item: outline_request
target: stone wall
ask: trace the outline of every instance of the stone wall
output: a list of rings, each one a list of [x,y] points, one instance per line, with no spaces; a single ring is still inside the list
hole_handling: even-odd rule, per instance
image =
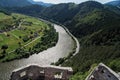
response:
[[[66,67],[61,67],[51,66],[45,67],[41,67],[37,65],[30,65],[32,66],[28,66],[24,68],[23,68],[13,71],[12,75],[11,76],[11,80],[69,80],[69,79],[72,74],[73,73],[72,68]]]
[[[102,63],[100,63],[91,73],[86,79],[87,80],[120,80],[120,76],[108,67]]]

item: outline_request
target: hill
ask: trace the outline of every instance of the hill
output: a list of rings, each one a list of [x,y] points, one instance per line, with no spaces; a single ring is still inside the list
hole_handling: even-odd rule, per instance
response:
[[[46,7],[39,5],[31,5],[29,6],[21,7],[11,8],[7,8],[7,10],[9,10],[13,12],[20,13],[32,16],[36,17],[40,17],[40,15],[41,11]]]
[[[53,5],[55,4],[49,3],[45,3],[40,1],[36,1],[38,2],[32,0],[28,0],[29,2],[35,5],[35,4],[38,5],[49,7]]]
[[[111,11],[115,12],[116,14],[120,15],[120,8],[115,6],[105,4],[105,7]]]
[[[72,30],[72,33],[78,37],[81,37],[86,35],[91,34],[91,33],[103,28],[107,27],[106,25],[110,24],[111,22],[115,22],[114,20],[118,19],[119,17],[118,15],[111,11],[105,8],[104,5],[101,4],[97,2],[93,2],[89,1],[89,2],[82,3],[80,9],[80,10],[74,17],[68,25],[67,25],[70,30]],[[90,31],[87,31],[88,30]]]
[[[110,10],[110,7],[112,6],[107,6],[97,2],[91,1],[87,1],[89,2],[85,2],[78,5],[72,4],[71,8],[70,10],[69,8],[71,4],[70,3],[65,5],[66,4],[60,4],[49,7],[53,9],[46,8],[48,9],[42,12],[45,14],[41,16],[44,17],[48,19],[48,20],[52,20],[57,21],[67,26],[68,29],[79,39],[81,46],[80,52],[78,54],[71,58],[66,61],[65,63],[63,62],[62,66],[69,66],[73,67],[74,71],[76,74],[77,75],[73,76],[72,80],[77,80],[75,79],[84,80],[86,76],[86,75],[91,68],[92,65],[102,62],[106,64],[114,70],[118,72],[120,71],[120,62],[119,63],[120,57],[120,39],[119,35],[120,29],[120,14],[116,12],[120,12],[118,8],[111,8],[113,10]],[[63,9],[61,9],[60,5],[62,5]],[[72,15],[72,17],[70,13],[74,13]],[[72,9],[74,11],[72,12]],[[56,11],[56,13],[53,12]],[[66,6],[63,6],[64,5]]]
[[[71,3],[62,3],[60,4],[51,6],[51,7],[46,8],[41,11],[41,17],[48,19],[50,19],[61,23],[66,22],[72,19],[76,14],[79,10],[79,6],[77,4]]]
[[[25,0],[1,0],[0,2],[0,6],[5,7],[21,7],[31,5],[31,3],[29,1]]]
[[[110,5],[116,6],[120,8],[120,0],[114,0],[116,1],[112,1],[105,4]]]
[[[61,3],[63,4],[54,5],[49,7],[45,7],[37,5],[32,6],[34,5],[18,8],[8,8],[8,10],[13,10],[11,11],[18,12],[24,14],[26,14],[27,11],[27,15],[30,15],[40,17],[47,19],[56,20],[58,22],[66,22],[70,20],[76,15],[79,10],[79,6],[77,4],[71,3]],[[33,11],[30,11],[31,10]]]
[[[28,15],[40,17],[46,19],[53,21],[56,21],[65,25],[69,24],[74,17],[78,14],[79,15],[78,13],[83,10],[84,7],[81,6],[87,6],[87,4],[90,5],[89,3],[85,3],[84,5],[84,3],[80,4],[70,3],[62,3],[60,4],[54,5],[49,7],[45,7],[38,5],[32,5],[24,7],[18,8],[8,8],[8,9],[13,11],[16,12],[17,12]],[[115,6],[107,5],[105,4],[104,6],[108,11],[109,8],[109,11],[114,12],[118,14],[120,14],[120,10],[119,8]],[[102,6],[99,4],[95,3],[93,6],[93,8],[96,7],[100,7],[98,8],[104,7]],[[86,7],[85,8],[86,10]],[[33,11],[30,11],[31,10]]]
[[[65,63],[63,59],[62,67],[63,66],[69,66],[73,67],[74,71],[75,74],[71,80],[84,80],[86,76],[89,72],[93,66],[101,62],[105,63],[108,66],[117,72],[120,72],[120,36],[120,19],[119,8],[115,6],[114,7],[110,5],[106,5],[93,1],[89,1],[79,4],[69,3],[65,3],[61,4],[50,6],[52,7],[45,7],[40,9],[40,11],[38,11],[36,15],[33,14],[34,11],[36,12],[36,10],[33,10],[31,6],[30,10],[31,8],[33,11],[28,13],[32,15],[33,16],[36,16],[41,17],[51,21],[54,21],[60,23],[64,25],[78,38],[81,45],[81,48],[79,53],[66,61]],[[20,13],[25,13],[23,12],[25,11],[21,12],[22,8],[18,10],[20,10]],[[30,6],[28,8],[28,12],[29,10],[29,9]],[[13,10],[16,11],[17,13],[17,10]]]
[[[23,58],[28,57],[33,54],[36,53],[40,52],[46,49],[55,45],[58,39],[56,31],[51,24],[48,24],[43,22],[38,19],[31,17],[19,14],[12,13],[8,15],[2,11],[2,13],[0,10],[0,62],[10,61],[11,60]],[[49,38],[49,42],[48,40]]]
[[[29,6],[32,5],[30,6],[34,5],[38,5],[46,7],[49,7],[53,5],[53,4],[50,3],[38,2],[31,0],[1,0],[0,2],[0,6],[5,7],[10,7],[8,8],[13,7],[22,7]]]
[[[92,65],[97,64],[101,62],[105,63],[106,64],[114,70],[118,72],[120,71],[120,64],[119,59],[120,61],[120,39],[119,35],[120,29],[120,15],[116,14],[115,12],[111,11],[108,9],[103,5],[99,3],[90,2],[86,2],[88,3],[81,3],[83,4],[87,4],[86,6],[82,6],[82,10],[80,10],[80,11],[67,26],[75,36],[77,36],[79,39],[81,46],[80,52],[72,58],[67,61],[61,65],[66,66],[72,66],[76,74],[71,80],[77,80],[75,79],[84,80],[88,74],[90,69],[91,69]],[[97,4],[96,8],[95,6],[95,3]],[[99,6],[97,5],[99,4]]]
[[[0,12],[5,13],[3,14],[10,15],[11,13],[11,12],[7,10],[0,6]]]

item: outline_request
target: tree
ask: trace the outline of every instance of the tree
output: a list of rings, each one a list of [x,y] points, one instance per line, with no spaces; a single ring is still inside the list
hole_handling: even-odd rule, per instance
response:
[[[19,47],[21,47],[21,42],[18,42]]]
[[[2,45],[1,49],[8,49],[8,45]]]
[[[6,53],[6,49],[8,49],[8,45],[2,45],[1,49],[3,50],[3,53]]]

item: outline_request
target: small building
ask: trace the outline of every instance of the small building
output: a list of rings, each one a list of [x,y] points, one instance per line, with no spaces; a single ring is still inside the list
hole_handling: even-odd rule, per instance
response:
[[[11,76],[11,80],[69,80],[70,76],[74,73],[73,72],[72,68],[68,67],[64,67],[52,66],[46,66],[42,67],[38,65],[30,65],[23,68],[19,69],[13,71]]]
[[[88,76],[86,79],[87,80],[120,80],[120,75],[119,75],[112,70],[108,67],[102,63],[100,63]]]

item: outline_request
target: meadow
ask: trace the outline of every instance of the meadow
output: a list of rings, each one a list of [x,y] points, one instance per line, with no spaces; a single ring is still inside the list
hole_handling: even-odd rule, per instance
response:
[[[1,57],[0,61],[4,61],[13,59],[20,56],[20,58],[22,57],[20,53],[19,56],[16,51],[16,50],[20,49],[24,49],[23,54],[22,54],[23,56],[25,51],[29,52],[29,50],[33,48],[38,43],[42,42],[45,43],[40,39],[43,38],[46,34],[47,36],[46,32],[47,33],[52,29],[53,29],[55,28],[51,28],[54,27],[49,25],[48,24],[41,21],[37,19],[32,17],[19,14],[14,14],[14,13],[10,15],[5,15],[4,13],[0,13],[0,32],[1,30],[0,35],[0,59]],[[53,33],[56,33],[56,31],[54,30]],[[57,43],[57,40],[56,41]]]

